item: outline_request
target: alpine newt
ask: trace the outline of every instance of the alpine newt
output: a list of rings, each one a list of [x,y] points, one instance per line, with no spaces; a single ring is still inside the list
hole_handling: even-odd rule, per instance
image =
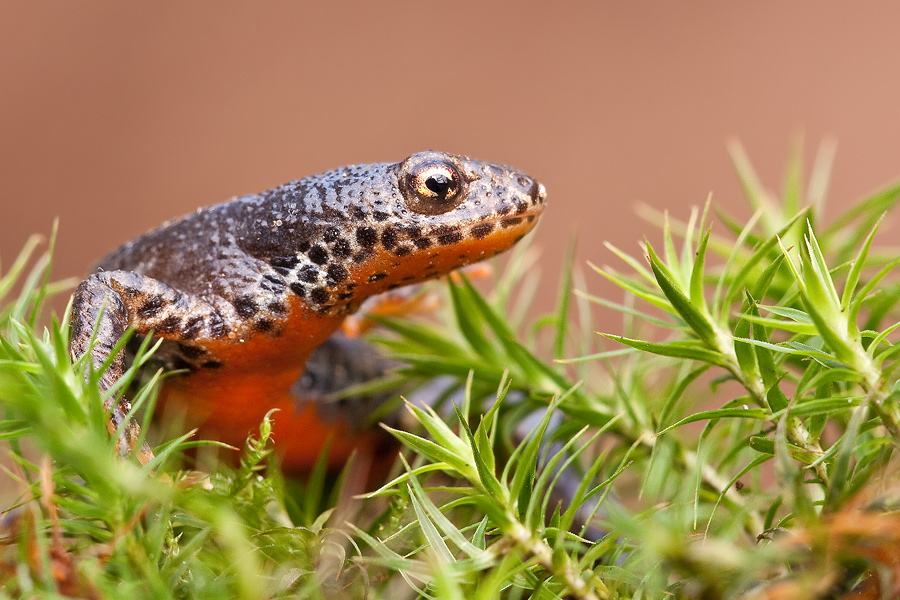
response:
[[[190,425],[223,442],[239,446],[271,408],[280,408],[274,423],[274,441],[286,469],[297,471],[310,469],[328,439],[332,439],[329,463],[337,466],[368,439],[350,414],[329,415],[296,394],[308,359],[367,298],[388,290],[433,278],[506,250],[532,229],[544,207],[545,189],[537,180],[509,167],[431,151],[412,155],[401,162],[349,166],[281,185],[270,190],[203,209],[141,236],[112,252],[77,289],[72,302],[70,352],[74,361],[90,351],[94,370],[112,360],[98,382],[105,392],[123,375],[127,364],[124,350],[110,356],[126,330],[164,340],[155,356],[168,368],[186,370],[165,380],[160,398],[163,403],[176,403],[185,411]],[[117,449],[123,454],[135,453],[145,465],[153,456],[147,445],[137,449],[140,430],[127,416],[130,402],[107,400],[110,434],[121,428]]]

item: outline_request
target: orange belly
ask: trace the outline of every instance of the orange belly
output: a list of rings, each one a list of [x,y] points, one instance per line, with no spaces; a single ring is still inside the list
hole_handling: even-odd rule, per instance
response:
[[[160,396],[161,407],[184,417],[187,427],[198,429],[200,439],[218,440],[241,449],[249,435],[258,435],[260,423],[270,410],[279,409],[274,415],[273,437],[275,450],[281,456],[283,470],[300,474],[311,470],[327,442],[331,440],[328,464],[333,469],[341,467],[354,450],[375,452],[387,435],[378,428],[360,432],[342,418],[327,421],[318,417],[314,402],[300,403],[291,393],[291,387],[300,378],[311,351],[329,337],[343,320],[343,316],[321,317],[313,315],[298,301],[292,304],[291,317],[278,337],[259,335],[237,343],[233,340],[205,344],[206,349],[224,364],[218,369],[202,369],[190,374],[173,376],[165,381]]]
[[[291,374],[281,377],[269,378],[245,374],[213,372],[209,374],[201,372],[187,376],[176,376],[167,381],[161,392],[160,401],[164,410],[175,410],[183,414],[187,427],[198,429],[198,439],[217,440],[239,448],[243,447],[248,435],[258,435],[260,423],[270,410],[279,409],[273,416],[273,443],[284,470],[293,473],[310,472],[325,446],[331,441],[327,463],[330,469],[340,469],[355,450],[370,456],[385,447],[385,433],[377,428],[364,431],[355,430],[343,417],[325,421],[318,416],[314,401],[300,404],[290,392],[290,387],[300,374]]]

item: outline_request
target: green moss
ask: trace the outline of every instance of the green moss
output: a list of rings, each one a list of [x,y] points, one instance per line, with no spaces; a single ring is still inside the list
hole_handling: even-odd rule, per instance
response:
[[[896,252],[882,247],[877,224],[900,197],[900,185],[880,190],[828,224],[821,222],[829,153],[814,167],[808,193],[801,188],[800,152],[794,153],[781,202],[764,191],[741,150],[735,149],[735,166],[755,214],[744,223],[721,214],[714,226],[707,206],[683,222],[651,213],[662,227],[661,241],[646,242],[646,257],[632,257],[614,248],[626,270],[596,269],[626,291],[624,302],[591,296],[572,250],[560,277],[558,311],[535,319],[525,317],[537,283],[530,249],[517,246],[489,295],[481,295],[465,278],[443,286],[446,302],[435,320],[386,320],[372,341],[408,365],[379,386],[420,384],[450,374],[438,408],[407,404],[410,428],[392,431],[407,449],[390,483],[363,498],[350,498],[343,483],[321,467],[305,482],[285,481],[272,464],[269,420],[247,444],[239,467],[220,465],[207,476],[178,471],[181,455],[197,444],[186,436],[157,444],[158,471],[115,457],[96,387],[85,384],[68,363],[65,322],[41,320],[44,300],[73,284],[49,280],[50,252],[36,257],[36,238],[0,278],[0,427],[11,462],[3,477],[9,507],[0,526],[0,594],[10,597],[55,596],[158,598],[386,597],[499,598],[737,597],[755,586],[777,584],[795,596],[836,597],[858,585],[871,586],[898,545],[897,472],[889,467],[900,436],[897,384],[898,348],[892,344],[900,287],[894,274]],[[595,303],[622,313],[623,331],[598,337],[590,321]],[[146,420],[157,376],[151,373],[134,397]]]

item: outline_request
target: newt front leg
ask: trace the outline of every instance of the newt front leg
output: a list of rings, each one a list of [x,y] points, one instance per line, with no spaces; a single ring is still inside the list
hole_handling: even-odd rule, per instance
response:
[[[124,348],[113,356],[113,351],[129,327],[133,327],[137,334],[146,335],[152,333],[156,338],[186,340],[199,345],[223,334],[225,320],[220,309],[206,301],[178,291],[163,283],[148,277],[124,271],[113,271],[94,274],[80,284],[73,296],[70,353],[76,362],[90,350],[92,367],[97,371],[112,358],[109,367],[100,374],[99,384],[102,392],[107,392],[126,371]],[[124,426],[116,446],[120,454],[126,455],[135,449],[140,436],[140,428],[134,420],[125,420],[131,408],[130,402],[123,397],[117,404],[112,396],[104,403],[104,410],[111,412],[107,425],[111,435]],[[145,442],[135,454],[143,465],[153,459],[153,453]],[[186,325],[181,318],[182,313],[192,315]],[[91,340],[96,335],[96,342],[91,346]]]

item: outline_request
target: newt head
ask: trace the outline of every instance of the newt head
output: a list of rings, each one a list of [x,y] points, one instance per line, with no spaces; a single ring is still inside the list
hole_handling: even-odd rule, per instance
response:
[[[363,199],[366,209],[358,211],[359,220],[353,223],[355,245],[360,249],[365,260],[346,263],[347,278],[343,285],[351,287],[354,298],[363,298],[400,286],[444,275],[456,268],[491,257],[507,249],[532,230],[544,208],[546,193],[544,186],[529,176],[510,167],[441,152],[429,151],[413,155],[389,169],[391,195],[385,199],[383,193]],[[337,298],[349,292],[339,290]]]

